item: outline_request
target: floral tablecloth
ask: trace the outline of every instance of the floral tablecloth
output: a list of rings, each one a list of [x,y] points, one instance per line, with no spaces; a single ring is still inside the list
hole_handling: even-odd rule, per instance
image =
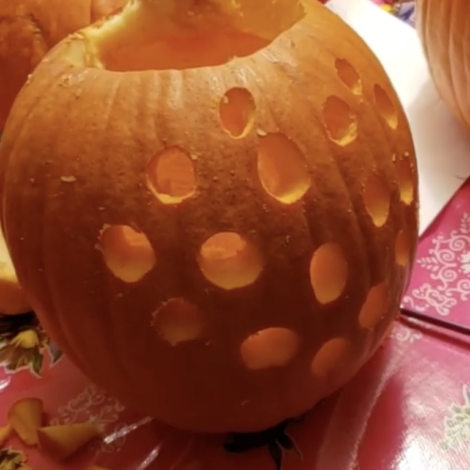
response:
[[[415,15],[415,0],[371,0],[385,10],[407,22],[414,25]]]
[[[8,448],[0,451],[0,470],[84,470],[92,463],[111,470],[279,470],[376,470],[468,470],[470,463],[470,369],[468,363],[469,339],[403,318],[395,326],[385,344],[356,377],[338,393],[320,404],[300,421],[289,424],[282,435],[248,452],[230,453],[227,449],[226,437],[200,436],[173,430],[131,411],[83,377],[46,336],[32,313],[17,317],[0,317],[0,426],[6,421],[9,406],[20,398],[32,396],[42,398],[49,423],[59,424],[98,419],[107,435],[103,441],[92,443],[66,463],[56,463],[32,448],[27,448],[14,436],[8,443]],[[414,275],[403,302],[406,308],[470,325],[467,303],[470,293],[470,181],[462,189],[421,240]],[[414,2],[396,2],[391,11],[412,22],[412,15],[405,17],[403,8]]]
[[[56,470],[63,469],[84,470],[91,462],[112,470],[219,470],[223,469],[266,470],[418,470],[467,470],[470,457],[470,380],[468,372],[468,344],[466,340],[411,323],[397,323],[384,345],[360,373],[341,391],[320,404],[300,421],[287,426],[288,446],[279,441],[269,442],[249,452],[236,454],[225,451],[226,437],[199,436],[170,429],[142,416],[137,415],[83,377],[46,337],[31,314],[12,321],[3,317],[0,322],[3,344],[0,375],[0,420],[6,420],[7,409],[19,398],[34,396],[42,399],[50,424],[63,424],[97,419],[103,426],[106,436],[102,442],[93,443],[67,462],[59,464],[26,447],[15,437],[9,443],[9,449],[0,451],[0,470]],[[430,240],[443,236],[449,238],[461,221],[453,221],[448,211],[441,220],[446,222]]]

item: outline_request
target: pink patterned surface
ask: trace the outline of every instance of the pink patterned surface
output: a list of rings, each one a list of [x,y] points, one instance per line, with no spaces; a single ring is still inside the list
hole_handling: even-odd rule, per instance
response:
[[[440,316],[451,316],[453,321],[470,324],[469,305],[470,289],[470,184],[467,183],[459,192],[448,207],[439,217],[427,233],[423,236],[419,247],[412,280],[404,301],[404,306],[413,310]]]
[[[468,344],[400,323],[395,325],[390,337],[374,357],[343,390],[323,402],[306,416],[302,422],[290,425],[288,431],[302,455],[285,454],[283,470],[467,470],[470,456],[470,380],[468,376]],[[49,422],[56,424],[98,419],[104,427],[106,436],[103,442],[94,442],[67,462],[59,464],[26,447],[16,438],[10,439],[11,454],[26,456],[29,467],[9,467],[0,459],[0,469],[65,470],[83,470],[92,462],[113,470],[277,470],[266,447],[243,454],[233,455],[223,450],[222,437],[200,436],[172,430],[134,413],[85,379],[65,358],[56,356],[50,344],[45,344],[38,351],[43,359],[40,368],[35,361],[26,361],[15,371],[6,370],[7,360],[0,372],[0,420],[5,421],[8,407],[19,397],[32,396],[43,398]]]

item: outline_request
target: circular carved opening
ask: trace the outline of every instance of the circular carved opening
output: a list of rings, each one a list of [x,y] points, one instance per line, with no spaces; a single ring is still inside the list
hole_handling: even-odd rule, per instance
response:
[[[282,134],[275,133],[260,136],[258,148],[258,172],[260,180],[265,190],[273,197],[285,204],[290,204],[299,200],[306,192],[309,189],[311,181],[309,176],[306,162],[302,153],[295,143]]]
[[[414,198],[414,177],[411,165],[411,161],[410,158],[405,156],[404,158],[400,159],[395,162],[395,166],[401,201],[407,205],[411,204]]]
[[[364,187],[363,198],[365,207],[371,218],[375,226],[382,227],[386,222],[388,218],[390,206],[390,192],[388,187],[384,180],[375,174],[369,175],[369,177]]]
[[[326,100],[323,107],[323,122],[328,135],[334,142],[341,146],[345,146],[355,140],[358,134],[358,127],[357,116],[347,103],[338,97],[334,96],[329,96]]]
[[[348,271],[348,266],[343,251],[339,245],[334,243],[326,243],[319,247],[315,252],[312,257],[310,265],[310,276],[311,284],[317,299],[321,304],[326,304],[336,300],[340,297],[347,283]]]
[[[220,119],[224,128],[232,137],[237,138],[243,137],[249,133],[253,126],[255,117],[255,111],[256,107],[254,99],[250,92],[244,88],[233,88],[228,90],[221,100],[219,106]]]
[[[166,204],[174,204],[180,202],[194,194],[196,186],[196,181],[194,165],[188,153],[177,147],[172,147],[162,151],[152,158],[147,167],[147,175],[148,185],[150,189],[160,201]]]
[[[117,278],[130,283],[138,281],[154,267],[155,263],[155,253],[147,237],[142,233],[136,231],[130,227],[125,225],[107,226],[101,233],[99,243],[99,247],[103,254],[105,262],[109,269]]]
[[[214,284],[224,289],[229,290],[239,288],[250,285],[257,279],[261,272],[263,266],[261,256],[255,246],[243,238],[239,234],[232,232],[221,232],[212,236],[202,245],[198,259],[199,266],[202,272],[207,279]]]
[[[347,60],[338,58],[335,62],[335,67],[338,75],[342,82],[356,95],[360,95],[362,92],[362,82],[360,77],[358,73],[354,67]]]
[[[311,364],[311,372],[315,377],[324,381],[331,381],[341,374],[347,369],[353,358],[353,351],[351,343],[346,338],[334,338],[323,344],[316,354]]]
[[[275,367],[279,367],[284,366],[290,362],[298,352],[300,344],[300,340],[297,334],[291,330],[284,328],[269,328],[260,331],[244,340],[240,348],[240,353],[243,361],[246,367],[251,370],[260,370]]]
[[[153,314],[153,325],[159,336],[171,345],[175,346],[181,343],[198,339],[202,336],[204,329],[204,324],[202,316],[199,310],[191,304],[183,299],[175,298],[167,301]]]
[[[389,291],[386,283],[384,282],[378,284],[370,289],[368,294],[359,314],[359,323],[362,328],[373,329],[383,318],[387,312],[388,306],[388,299]]]
[[[377,83],[374,87],[373,91],[376,105],[379,112],[390,128],[395,130],[398,125],[398,115],[397,110],[389,96],[389,94],[379,85]]]
[[[410,260],[411,252],[412,238],[409,230],[403,228],[398,234],[396,239],[395,250],[395,256],[397,264],[403,267],[405,267],[409,264]]]

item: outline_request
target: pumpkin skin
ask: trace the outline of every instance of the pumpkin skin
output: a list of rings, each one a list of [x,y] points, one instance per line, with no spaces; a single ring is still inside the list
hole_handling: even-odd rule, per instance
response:
[[[68,1],[65,8],[63,0],[0,0],[0,76],[0,133],[4,127],[7,117],[15,98],[30,74],[47,52],[51,48],[66,36],[94,22],[122,6],[128,0],[72,0]]]
[[[422,44],[425,56],[429,65],[430,73],[437,90],[441,97],[459,121],[466,127],[470,128],[470,93],[468,87],[468,79],[469,75],[467,65],[470,58],[470,50],[468,46],[470,35],[470,3],[465,0],[450,0],[443,2],[436,0],[416,0],[416,28]]]
[[[367,45],[341,20],[318,2],[281,0],[275,4],[239,0],[240,11],[227,2],[139,1],[129,4],[115,17],[64,39],[39,65],[15,102],[0,147],[1,220],[17,275],[45,329],[85,374],[129,405],[174,427],[200,432],[255,432],[301,414],[348,381],[376,350],[396,317],[416,251],[418,197],[415,153],[408,122],[386,73]]]

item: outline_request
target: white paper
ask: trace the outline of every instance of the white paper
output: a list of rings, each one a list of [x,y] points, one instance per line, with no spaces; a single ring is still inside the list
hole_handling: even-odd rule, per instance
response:
[[[418,161],[420,205],[420,236],[426,230],[470,175],[470,133],[464,130],[440,99],[430,77],[427,65],[417,33],[412,27],[379,8],[369,0],[330,0],[328,7],[344,19],[365,41],[378,57],[388,74],[401,100],[411,125]]]

